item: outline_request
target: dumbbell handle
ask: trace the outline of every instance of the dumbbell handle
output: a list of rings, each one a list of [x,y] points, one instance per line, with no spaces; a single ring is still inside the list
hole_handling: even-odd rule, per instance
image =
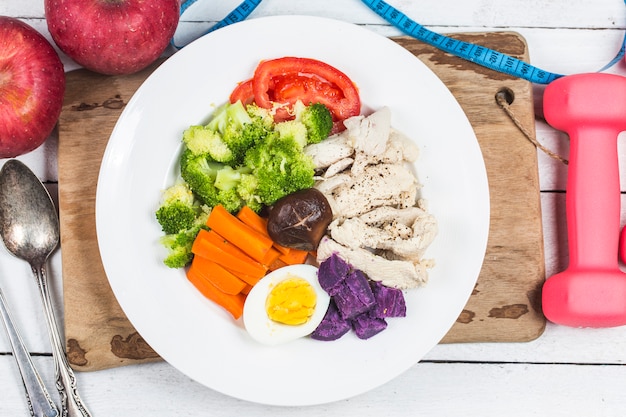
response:
[[[567,223],[569,244],[570,268],[579,269],[594,268],[592,269],[618,268],[617,259],[619,239],[620,215],[620,190],[617,142],[618,131],[611,127],[592,127],[578,126],[568,130],[570,141],[570,151],[566,200]]]

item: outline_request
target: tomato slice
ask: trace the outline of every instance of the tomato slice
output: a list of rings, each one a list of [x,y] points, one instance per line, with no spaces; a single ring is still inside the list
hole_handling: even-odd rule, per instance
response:
[[[262,61],[256,69],[252,81],[252,87],[255,103],[261,107],[268,108],[279,107],[287,112],[296,101],[300,100],[306,104],[318,102],[328,106],[335,122],[360,114],[361,104],[358,89],[349,77],[333,66],[311,58],[285,57],[276,59]],[[277,113],[278,117],[283,118],[284,114]]]
[[[290,103],[299,99],[306,104],[313,102],[322,102],[327,105],[332,105],[332,102],[343,97],[341,90],[335,85],[319,78],[314,76],[290,74],[282,77],[274,77],[274,84],[272,100],[278,102],[286,102]]]
[[[240,100],[244,106],[250,104],[254,102],[253,85],[253,80],[249,79],[238,84],[236,88],[232,92],[229,99],[232,104]]]

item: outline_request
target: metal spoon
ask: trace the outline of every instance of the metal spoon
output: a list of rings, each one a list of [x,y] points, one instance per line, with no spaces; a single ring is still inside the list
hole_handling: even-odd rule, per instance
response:
[[[33,417],[58,417],[58,411],[45,387],[43,382],[31,359],[30,355],[24,344],[20,335],[12,320],[7,303],[1,290],[0,291],[0,314],[3,320],[12,349],[15,358],[17,363],[25,390],[30,412]]]
[[[46,265],[49,256],[57,247],[59,240],[59,221],[55,206],[43,184],[26,165],[15,159],[7,161],[0,171],[0,234],[8,251],[17,257],[28,262],[36,279],[42,301],[52,347],[52,351],[55,364],[56,385],[61,397],[62,417],[91,416],[78,395],[75,376],[69,365],[61,340],[49,292]]]

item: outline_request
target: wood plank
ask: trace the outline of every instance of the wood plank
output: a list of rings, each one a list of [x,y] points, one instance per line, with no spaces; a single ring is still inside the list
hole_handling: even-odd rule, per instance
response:
[[[531,0],[523,2],[516,0],[484,0],[476,1],[440,0],[436,2],[397,1],[389,3],[424,26],[445,25],[449,27],[455,26],[468,32],[468,26],[501,28],[510,27],[585,28],[603,28],[608,29],[624,27],[626,19],[622,2],[614,0],[580,0],[576,2],[561,0]],[[252,18],[265,16],[298,14],[329,17],[362,24],[368,23],[379,24],[383,21],[365,5],[353,1],[319,0],[313,1],[274,0],[263,2],[253,13]],[[183,15],[182,21],[199,21],[214,22],[221,19],[241,2],[233,0],[223,0],[219,2],[200,1]],[[0,14],[8,16],[17,16],[27,19],[44,19],[44,8],[40,0],[0,1]]]
[[[97,242],[95,218],[95,199],[100,163],[111,132],[123,108],[134,92],[144,80],[158,65],[154,65],[146,70],[129,76],[110,77],[83,70],[67,73],[67,87],[63,110],[59,123],[59,206],[61,229],[61,237],[66,346],[69,360],[74,369],[92,370],[160,359],[138,334],[126,317],[111,290],[101,261]]]
[[[626,397],[623,393],[623,382],[626,378],[626,367],[622,366],[489,363],[442,363],[422,362],[380,387],[353,398],[323,405],[302,407],[269,407],[230,398],[194,382],[165,363],[154,363],[136,367],[120,367],[102,372],[77,373],[81,395],[94,416],[207,416],[304,417],[338,417],[355,416],[364,417],[425,415],[431,417],[461,416],[465,417],[528,416],[622,416],[626,406]],[[0,356],[0,375],[6,375],[0,382],[0,391],[4,394],[0,403],[0,416],[27,416],[27,411],[23,392],[13,358]],[[35,357],[35,363],[42,369],[52,369],[51,357]],[[52,376],[49,372],[43,375],[52,395],[57,398],[52,382]]]
[[[475,130],[486,160],[492,195],[492,219],[488,253],[478,283],[466,309],[443,342],[496,341],[529,341],[540,335],[545,324],[538,302],[538,292],[544,277],[543,251],[536,154],[535,150],[495,102],[495,92],[507,87],[515,96],[512,108],[520,120],[530,128],[534,125],[531,89],[529,83],[490,71],[442,53],[413,39],[397,38],[398,42],[415,54],[440,76],[460,102]],[[59,204],[61,217],[66,337],[71,364],[78,370],[94,370],[133,363],[157,360],[157,356],[129,323],[111,291],[100,261],[95,232],[95,192],[100,161],[111,131],[124,105],[153,68],[134,75],[119,77],[106,77],[83,70],[67,73],[68,89],[59,125]],[[527,46],[519,35],[510,33],[456,35],[467,40],[481,42],[485,45],[527,59]]]

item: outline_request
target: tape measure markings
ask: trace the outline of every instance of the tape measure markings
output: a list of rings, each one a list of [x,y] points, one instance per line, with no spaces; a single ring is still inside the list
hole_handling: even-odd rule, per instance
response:
[[[548,72],[508,55],[482,46],[454,39],[429,30],[408,17],[382,0],[362,0],[368,7],[392,25],[406,34],[449,53],[488,68],[536,83],[547,84],[563,75]]]

